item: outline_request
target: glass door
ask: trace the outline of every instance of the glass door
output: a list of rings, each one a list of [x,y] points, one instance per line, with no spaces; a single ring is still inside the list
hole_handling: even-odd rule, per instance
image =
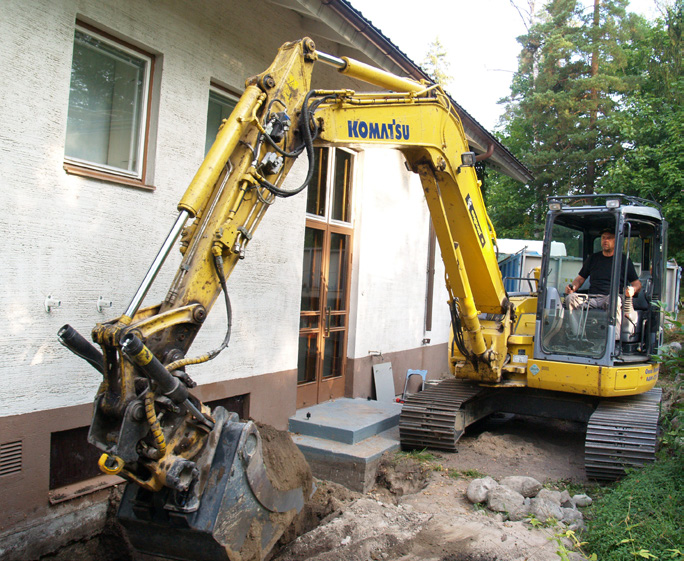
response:
[[[343,396],[349,310],[348,309],[352,234],[351,225],[345,222],[350,219],[350,204],[352,169],[352,153],[326,148],[318,148],[316,152],[316,177],[309,186],[307,210],[308,214],[304,248],[299,347],[297,408],[303,407]]]

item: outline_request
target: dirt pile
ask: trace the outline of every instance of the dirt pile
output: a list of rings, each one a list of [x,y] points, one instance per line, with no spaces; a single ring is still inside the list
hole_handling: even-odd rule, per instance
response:
[[[295,518],[292,524],[283,535],[274,549],[269,559],[275,558],[286,546],[300,536],[318,527],[326,518],[339,516],[345,508],[363,495],[350,490],[334,482],[318,480],[314,480],[316,489],[312,497],[305,505],[302,510]]]
[[[409,544],[422,529],[431,516],[427,513],[417,512],[410,506],[387,504],[371,498],[363,497],[358,499],[340,514],[308,533],[300,537],[286,548],[284,552],[278,557],[278,561],[300,561],[304,559],[312,561],[363,561],[395,558],[409,552],[411,548]]]
[[[459,440],[457,454],[443,454],[445,468],[467,471],[475,471],[497,478],[512,475],[524,475],[533,477],[542,482],[561,480],[580,482],[586,481],[583,462],[584,452],[584,427],[577,423],[547,419],[542,420],[531,417],[517,416],[505,424],[489,424],[485,422],[474,426]]]
[[[267,469],[267,475],[273,486],[280,491],[288,491],[299,487],[304,490],[306,500],[313,490],[313,478],[309,465],[300,450],[294,443],[288,431],[280,431],[269,425],[257,423],[257,427],[262,440],[264,463]]]
[[[431,468],[424,463],[416,462],[408,458],[404,458],[394,455],[386,455],[381,461],[378,467],[377,476],[377,487],[387,489],[392,496],[399,497],[405,495],[419,492],[428,485]]]

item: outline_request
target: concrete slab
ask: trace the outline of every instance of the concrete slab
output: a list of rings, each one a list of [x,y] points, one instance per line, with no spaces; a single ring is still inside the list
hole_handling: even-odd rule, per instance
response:
[[[345,444],[353,445],[398,425],[402,404],[364,400],[360,398],[342,398],[336,400],[301,409],[297,411],[295,415],[289,419],[289,431],[296,434],[330,440]]]
[[[293,440],[298,446],[307,460],[315,477],[336,482],[352,490],[365,493],[375,485],[376,474],[378,465],[382,456],[386,452],[393,452],[400,449],[398,425],[390,429],[356,444],[346,444],[325,439],[297,434],[292,435]]]

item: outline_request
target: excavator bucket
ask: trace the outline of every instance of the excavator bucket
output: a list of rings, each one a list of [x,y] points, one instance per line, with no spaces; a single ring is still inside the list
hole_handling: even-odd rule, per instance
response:
[[[313,479],[306,460],[287,434],[265,426],[259,431],[252,421],[240,422],[237,415],[218,407],[213,412],[216,425],[209,438],[206,454],[197,464],[200,471],[197,496],[189,496],[184,504],[169,488],[154,494],[132,483],[127,485],[119,508],[118,517],[132,546],[142,555],[181,560],[197,560],[262,561],[270,551],[313,492]]]

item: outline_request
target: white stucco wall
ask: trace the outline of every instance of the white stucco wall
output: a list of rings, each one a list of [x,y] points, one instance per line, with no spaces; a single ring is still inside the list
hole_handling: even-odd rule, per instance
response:
[[[355,224],[354,269],[351,307],[352,311],[349,356],[356,358],[367,356],[371,350],[385,353],[420,347],[424,338],[429,338],[431,346],[448,341],[449,319],[446,290],[444,286],[444,266],[437,249],[433,304],[433,327],[431,332],[424,332],[427,283],[429,216],[420,181],[417,175],[406,170],[403,156],[399,151],[371,148],[366,150],[360,160],[361,168],[359,186],[356,195],[357,220]]]
[[[68,322],[88,338],[93,325],[122,314],[175,218],[176,204],[202,160],[209,85],[212,80],[240,90],[246,78],[267,68],[281,43],[307,35],[300,16],[266,2],[221,1],[159,2],[76,0],[4,0],[0,24],[0,179],[5,208],[0,225],[2,271],[0,352],[3,359],[0,368],[0,416],[91,402],[100,380],[98,373],[57,344],[56,332]],[[63,163],[74,27],[78,18],[156,55],[155,80],[158,84],[150,150],[152,192],[65,174]],[[228,282],[233,298],[235,324],[231,348],[212,363],[192,373],[201,383],[297,368],[297,339],[305,197],[280,200],[267,214],[242,263]],[[225,316],[220,301],[192,351],[213,349],[223,338]],[[152,304],[163,298],[180,258],[176,249],[144,303]],[[320,66],[316,80],[337,87],[348,87],[352,82]],[[43,305],[48,293],[62,301],[61,307],[47,314]],[[101,314],[94,307],[99,295],[114,301],[114,307]],[[335,46],[317,39],[319,47],[335,54]],[[303,172],[299,171],[289,178],[289,185],[296,185]]]

